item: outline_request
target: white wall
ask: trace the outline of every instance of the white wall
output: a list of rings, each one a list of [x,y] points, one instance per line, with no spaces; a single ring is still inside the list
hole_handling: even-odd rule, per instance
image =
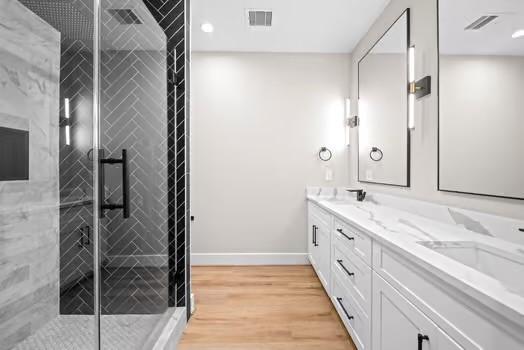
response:
[[[411,39],[416,48],[416,77],[420,78],[426,75],[430,75],[434,78],[432,87],[433,93],[428,97],[416,103],[416,129],[412,132],[411,145],[411,188],[405,189],[388,186],[357,184],[357,165],[358,155],[355,148],[350,148],[350,181],[353,186],[359,186],[371,191],[379,191],[404,196],[417,198],[490,213],[509,216],[519,219],[524,219],[524,203],[520,201],[477,196],[447,193],[437,191],[437,136],[438,114],[437,81],[438,60],[437,41],[437,0],[392,0],[384,12],[357,46],[353,53],[352,68],[352,96],[356,96],[357,88],[357,64],[364,54],[406,8],[411,7]],[[357,140],[357,131],[353,129],[351,137],[353,141]],[[353,113],[357,113],[355,103]]]
[[[192,214],[196,219],[192,227],[192,252],[197,255],[203,253],[305,253],[307,249],[305,185],[343,185],[347,183],[347,153],[344,143],[344,98],[349,96],[350,55],[309,54],[203,53],[192,53],[192,125],[191,171],[192,175]],[[328,146],[333,152],[333,159],[327,164],[318,160],[317,154],[321,146]],[[326,164],[333,170],[334,179],[331,183],[324,180]]]

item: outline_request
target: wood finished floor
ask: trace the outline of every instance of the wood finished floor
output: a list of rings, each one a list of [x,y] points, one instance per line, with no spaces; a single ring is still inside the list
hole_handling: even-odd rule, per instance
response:
[[[192,285],[196,300],[196,311],[191,320],[179,346],[179,350],[286,350],[291,349],[310,350],[314,349],[329,350],[356,350],[350,338],[313,270],[310,266],[250,266],[246,267],[192,267]]]

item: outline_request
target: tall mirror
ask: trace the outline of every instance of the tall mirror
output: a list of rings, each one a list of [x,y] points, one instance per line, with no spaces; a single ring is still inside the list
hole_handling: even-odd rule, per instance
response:
[[[359,98],[358,104],[359,114],[359,162],[358,177],[360,182],[367,182],[409,187],[409,143],[408,120],[408,65],[409,33],[409,9],[407,9],[394,23],[359,62],[358,66]]]
[[[439,125],[439,190],[520,199],[524,198],[524,0],[439,0],[439,58],[440,62],[439,95],[440,100]]]

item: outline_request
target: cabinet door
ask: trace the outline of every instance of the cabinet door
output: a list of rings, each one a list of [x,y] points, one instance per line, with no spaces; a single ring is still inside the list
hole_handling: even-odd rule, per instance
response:
[[[328,281],[330,280],[330,249],[331,245],[330,238],[330,230],[323,226],[317,226],[316,233],[316,246],[314,252],[314,258],[317,264],[318,270],[318,276],[321,281],[328,292],[328,295],[330,290]]]
[[[308,243],[308,256],[312,264],[315,265],[313,261],[314,244],[314,236],[315,224],[312,216],[311,213],[308,217],[308,237],[307,235]]]
[[[431,321],[406,299],[402,296],[390,285],[374,272],[373,281],[372,349],[377,350],[437,350],[435,332],[436,334],[436,326]]]
[[[307,237],[308,241],[308,258],[315,270],[318,270],[317,252],[316,241],[316,231],[319,224],[319,221],[315,214],[315,207],[310,202],[308,205],[308,233]]]

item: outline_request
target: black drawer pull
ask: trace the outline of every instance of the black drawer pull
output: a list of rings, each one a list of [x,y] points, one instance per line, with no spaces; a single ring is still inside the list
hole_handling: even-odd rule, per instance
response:
[[[339,228],[338,230],[337,228],[337,231],[349,240],[354,240],[354,237],[350,237],[343,232],[343,230]]]
[[[351,320],[355,317],[351,316],[350,316],[343,304],[343,302],[342,304],[343,298],[341,298],[337,297],[336,299],[340,307],[341,307],[345,314],[348,319]]]
[[[338,258],[337,262],[342,268],[349,276],[354,276],[354,273],[350,272],[343,264],[343,260],[339,259]]]
[[[417,337],[418,343],[418,350],[422,350],[423,348],[423,341],[429,341],[429,336],[425,335],[423,335],[419,333]]]

